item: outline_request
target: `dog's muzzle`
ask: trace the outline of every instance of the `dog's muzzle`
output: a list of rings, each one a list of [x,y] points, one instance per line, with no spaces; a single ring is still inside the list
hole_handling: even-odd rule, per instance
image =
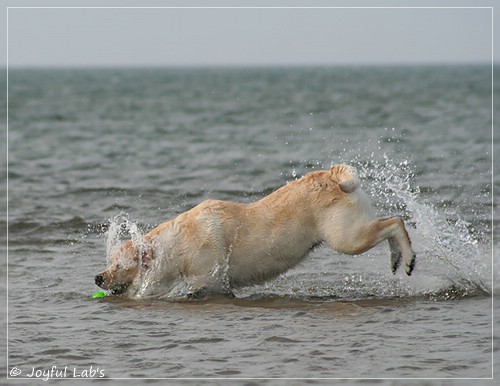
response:
[[[95,284],[100,287],[104,289],[110,290],[111,294],[116,295],[122,294],[123,293],[127,290],[128,286],[129,285],[121,282],[117,283],[109,287],[103,287],[103,282],[104,284],[105,279],[103,275],[100,274],[95,276]]]

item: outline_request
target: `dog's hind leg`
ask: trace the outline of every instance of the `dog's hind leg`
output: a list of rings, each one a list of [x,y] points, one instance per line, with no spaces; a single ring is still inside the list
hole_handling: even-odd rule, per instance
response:
[[[394,273],[403,260],[404,264],[404,269],[407,275],[411,275],[415,265],[416,256],[411,247],[411,242],[404,224],[403,220],[398,217],[379,219],[369,227],[372,234],[374,245],[387,238],[390,247],[391,263],[392,272]]]
[[[365,252],[384,240],[388,240],[391,256],[391,268],[394,273],[402,261],[404,264],[404,269],[407,275],[411,275],[415,265],[415,255],[412,249],[411,242],[405,227],[403,220],[398,217],[392,217],[390,218],[380,218],[362,227],[350,234],[351,237],[343,238],[341,243],[328,243],[335,249],[353,255]]]
[[[391,265],[391,269],[394,274],[400,265],[401,264],[402,254],[400,249],[399,248],[398,244],[397,239],[393,237],[389,237],[388,240],[389,245],[390,249]]]
[[[399,267],[401,263],[402,257],[402,253],[397,237],[389,237],[387,238],[390,250],[390,257],[391,269],[394,274]],[[378,219],[378,221],[390,220],[392,217],[383,217]],[[404,230],[404,236],[410,241],[407,233],[405,228]],[[414,260],[415,256],[413,256],[412,258],[414,266]],[[403,228],[404,228],[404,224],[402,224]]]

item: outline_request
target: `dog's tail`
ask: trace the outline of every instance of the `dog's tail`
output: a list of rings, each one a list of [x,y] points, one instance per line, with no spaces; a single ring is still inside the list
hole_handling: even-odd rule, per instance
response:
[[[360,184],[359,176],[357,171],[355,167],[349,165],[342,164],[336,165],[331,168],[332,175],[335,177],[341,190],[346,193],[352,193],[357,189]]]

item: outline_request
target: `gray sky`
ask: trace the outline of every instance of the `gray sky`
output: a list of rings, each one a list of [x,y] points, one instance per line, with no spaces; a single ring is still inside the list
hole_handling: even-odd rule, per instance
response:
[[[8,12],[8,66],[127,66],[200,65],[270,65],[420,63],[491,63],[492,51],[492,9],[486,9],[76,9],[24,9],[10,8]],[[46,5],[42,0],[36,5]]]

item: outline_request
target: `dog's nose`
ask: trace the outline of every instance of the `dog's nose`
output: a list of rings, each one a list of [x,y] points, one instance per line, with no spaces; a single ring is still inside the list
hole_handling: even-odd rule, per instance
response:
[[[96,275],[95,278],[95,284],[100,287],[103,283],[104,281],[104,277],[101,275]]]

